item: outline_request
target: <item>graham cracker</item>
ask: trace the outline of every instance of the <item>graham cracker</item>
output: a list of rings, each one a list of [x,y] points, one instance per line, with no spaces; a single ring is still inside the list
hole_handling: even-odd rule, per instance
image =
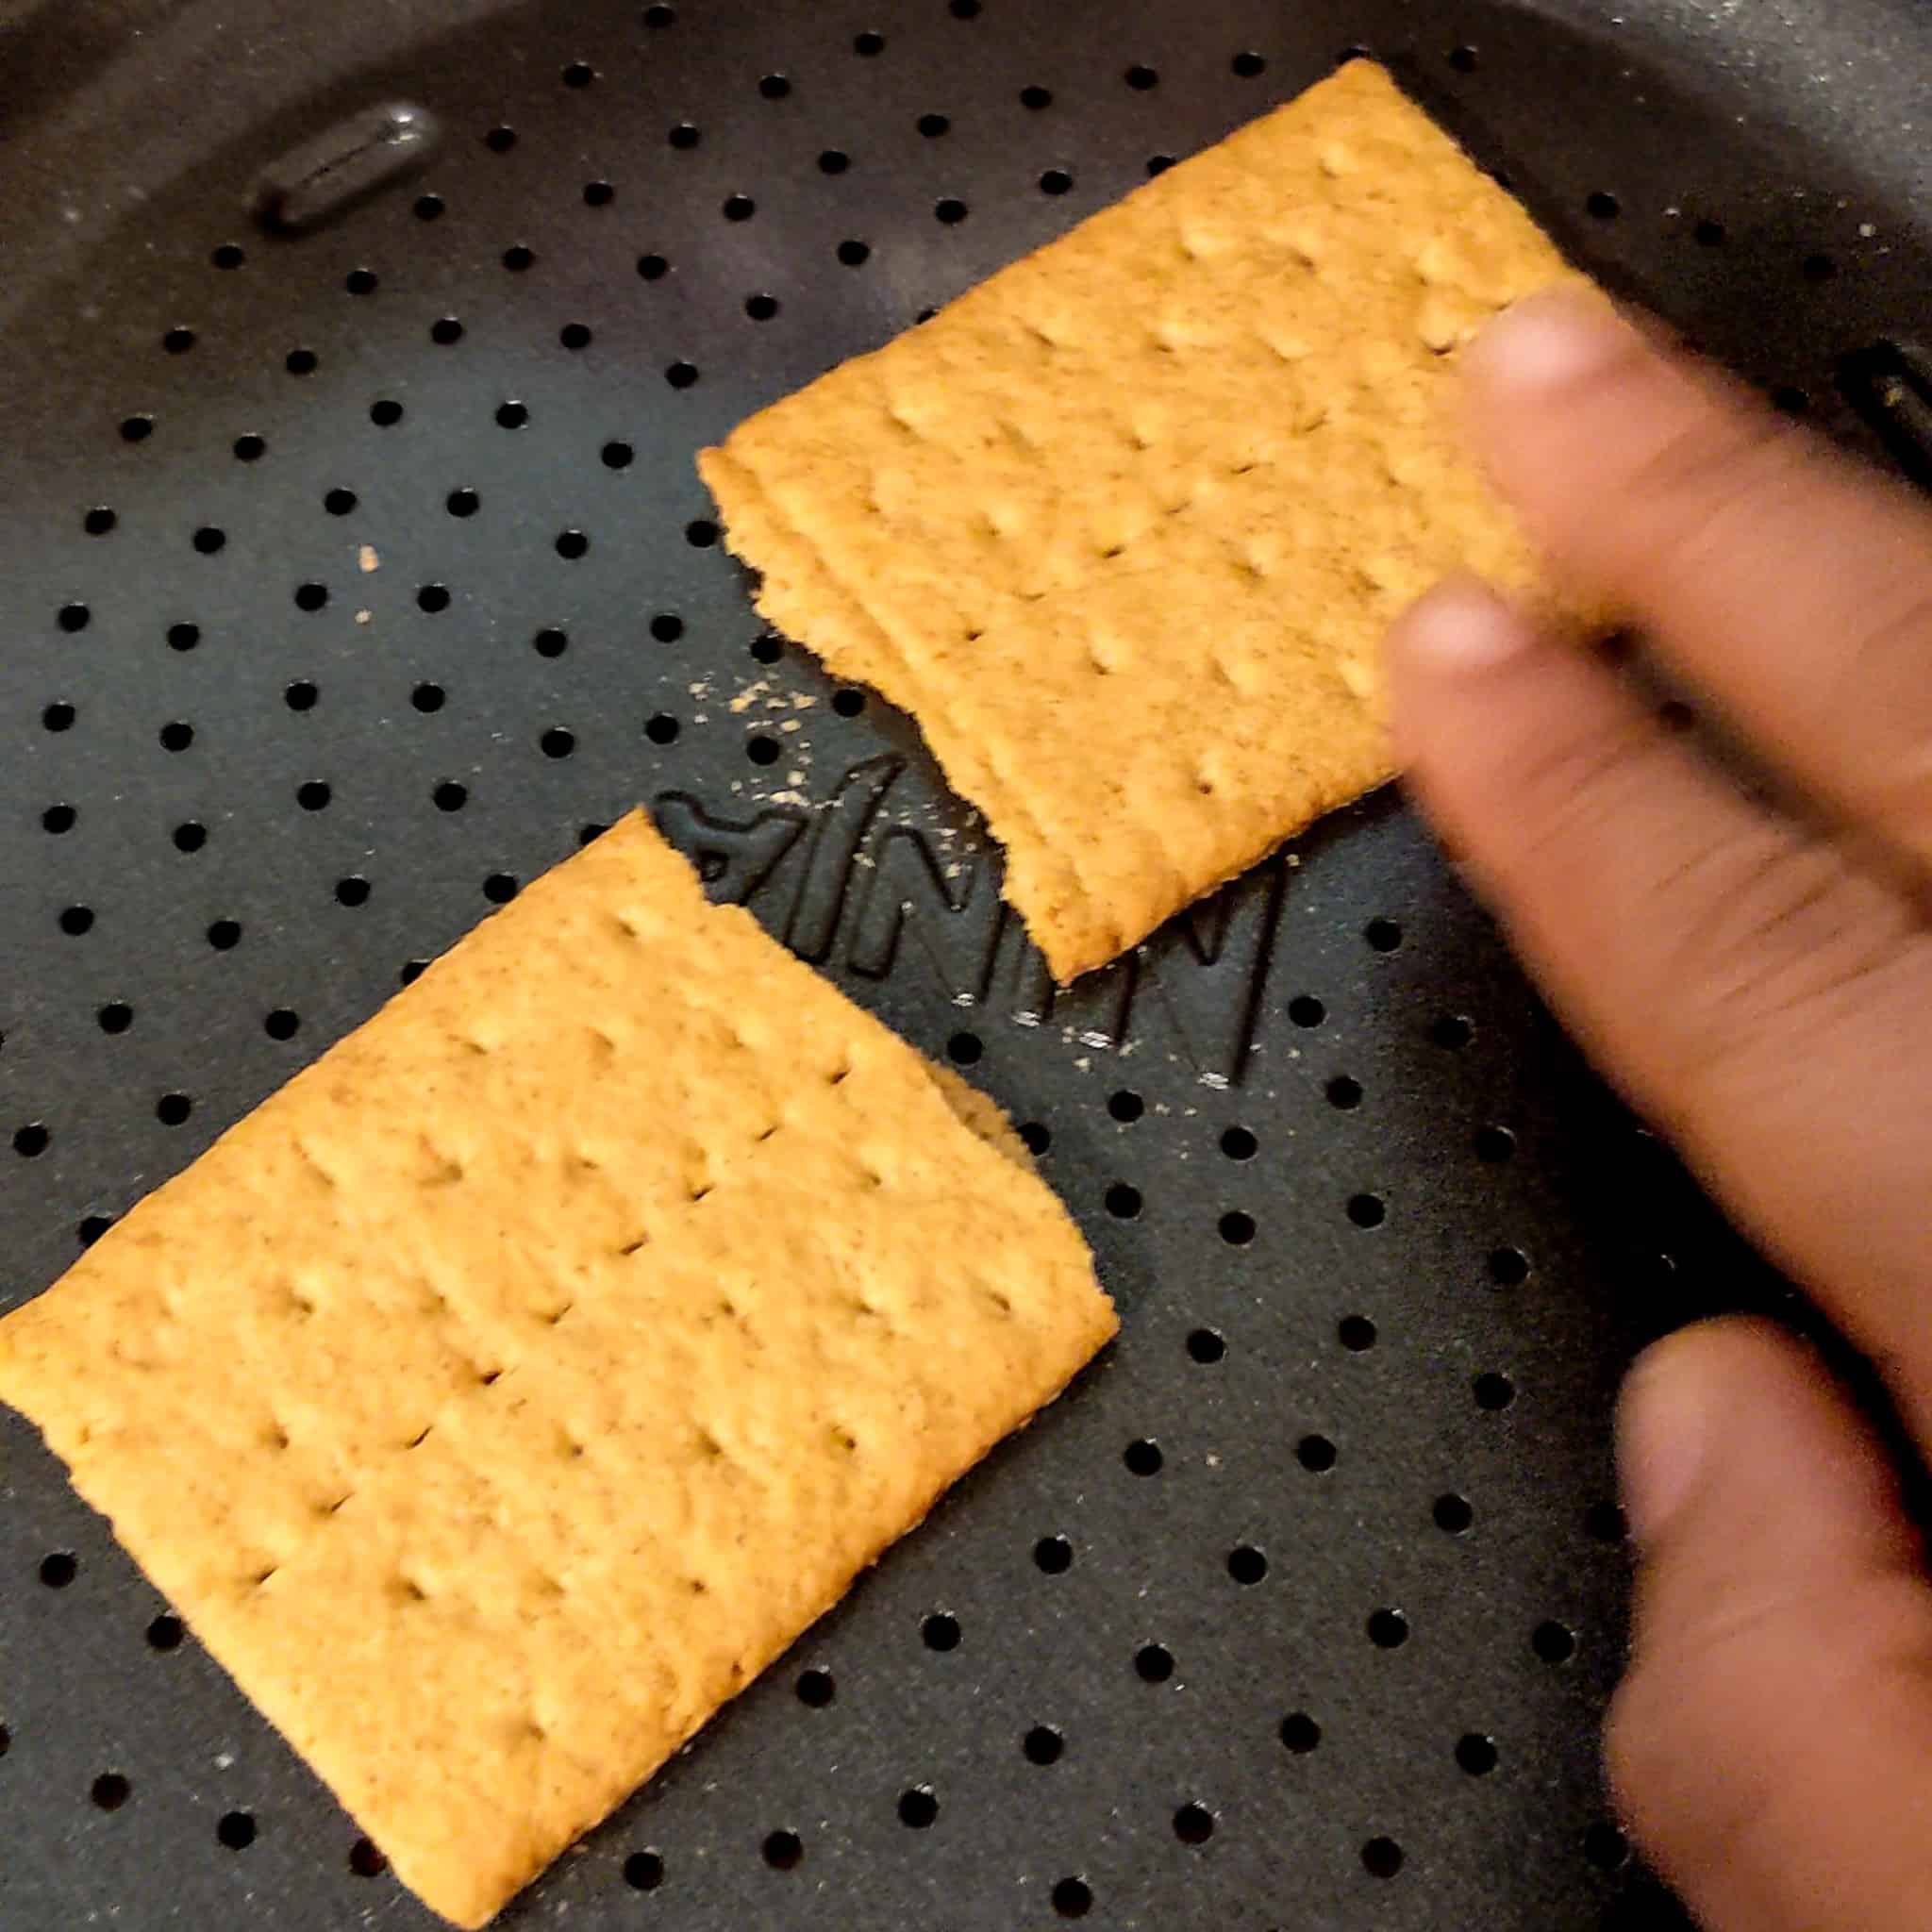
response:
[[[26,1412],[149,1576],[435,1911],[473,1928],[641,1781],[822,1612],[974,1462],[1060,1390],[1117,1326],[1082,1240],[990,1102],[948,1079],[767,937],[744,911],[708,908],[691,870],[635,814],[518,897],[114,1227],[49,1291],[0,1324],[0,1396]]]
[[[1007,848],[1006,891],[1061,982],[1105,962],[1308,823],[1391,775],[1377,663],[1380,635],[1406,605],[1450,568],[1470,567],[1508,587],[1534,581],[1530,552],[1458,448],[1445,401],[1458,350],[1495,311],[1567,273],[1529,216],[1370,63],[1359,60],[979,285],[922,325],[759,413],[698,459],[735,554],[762,575],[758,609],[842,676],[872,685],[917,720],[945,774]]]

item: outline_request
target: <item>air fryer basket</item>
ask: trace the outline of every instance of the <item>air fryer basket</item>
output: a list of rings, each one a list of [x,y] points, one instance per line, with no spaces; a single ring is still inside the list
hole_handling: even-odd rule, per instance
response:
[[[19,0],[0,6],[8,278],[0,292],[0,1297],[10,1306],[50,1283],[84,1242],[529,878],[636,802],[801,956],[1010,1108],[1092,1241],[1126,1320],[1121,1341],[1064,1403],[975,1474],[821,1626],[506,1915],[507,1925],[869,1928],[1584,1928],[1679,1924],[1607,1815],[1594,1732],[1620,1661],[1625,1573],[1605,1427],[1619,1368],[1641,1340],[1711,1307],[1790,1304],[1652,1138],[1586,1073],[1393,792],[1339,815],[1114,968],[1057,997],[996,897],[994,860],[906,722],[760,630],[691,465],[694,447],[1326,72],[1347,46],[1371,47],[1589,266],[1839,433],[1917,464],[1927,190],[1908,127],[1932,27],[1906,0],[1788,8],[1489,0],[858,0],[535,5]],[[9,1931],[422,1928],[431,1922],[139,1576],[18,1418],[0,1421],[0,1921]]]

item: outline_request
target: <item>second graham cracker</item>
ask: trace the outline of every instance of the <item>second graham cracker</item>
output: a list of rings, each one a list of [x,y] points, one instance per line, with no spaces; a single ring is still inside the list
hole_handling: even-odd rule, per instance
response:
[[[431,1907],[473,1928],[629,1792],[805,1628],[964,1471],[1059,1391],[1116,1326],[1081,1238],[992,1105],[927,1063],[734,909],[708,908],[692,871],[636,815],[530,888],[115,1226],[50,1291],[0,1324],[0,1396],[31,1418],[137,1561]]]
[[[699,459],[734,553],[761,574],[760,612],[844,676],[872,685],[917,719],[950,782],[983,812],[1007,852],[1006,891],[1062,982],[1103,963],[1317,817],[1391,775],[1377,650],[1388,623],[1446,570],[1469,567],[1508,587],[1534,581],[1533,558],[1457,447],[1447,395],[1457,350],[1500,308],[1566,275],[1562,258],[1527,215],[1372,63],[1358,61],[983,283],[921,326],[758,414]]]

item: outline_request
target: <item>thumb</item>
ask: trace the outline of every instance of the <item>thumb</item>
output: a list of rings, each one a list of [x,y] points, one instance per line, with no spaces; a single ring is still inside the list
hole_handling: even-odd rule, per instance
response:
[[[1618,1423],[1626,1510],[1639,1551],[1633,1663],[1612,1707],[1607,1743],[1611,1786],[1632,1832],[1711,1932],[1923,1932],[1932,1874],[1932,1597],[1885,1457],[1863,1422],[1810,1350],[1767,1323],[1729,1320],[1686,1329],[1643,1356],[1625,1388]]]

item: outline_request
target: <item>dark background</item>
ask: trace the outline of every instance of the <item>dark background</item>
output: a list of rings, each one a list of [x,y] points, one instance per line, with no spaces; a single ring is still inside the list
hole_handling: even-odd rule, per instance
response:
[[[35,1294],[97,1232],[525,881],[637,801],[782,937],[927,1051],[953,1058],[1028,1124],[1124,1311],[1122,1341],[1061,1406],[992,1460],[672,1767],[510,1908],[506,1924],[708,1928],[1229,1927],[1631,1928],[1674,1923],[1606,1818],[1593,1734],[1620,1660],[1624,1577],[1606,1433],[1628,1351],[1687,1314],[1785,1299],[1651,1139],[1587,1075],[1393,793],[1340,815],[1119,966],[1056,1000],[1000,908],[983,845],[903,722],[761,635],[740,575],[706,534],[693,447],[1324,74],[1349,44],[1372,46],[1576,255],[1840,435],[1864,440],[1870,367],[1838,368],[1925,314],[1925,147],[1908,129],[1932,36],[1919,8],[1410,4],[1021,5],[1019,0],[626,6],[69,4],[0,9],[0,1306]],[[426,1926],[339,1811],[135,1574],[24,1424],[0,1420],[0,1922],[7,1929]],[[427,108],[442,130],[430,161],[300,238],[264,232],[246,213],[260,171],[335,125],[395,100]]]

